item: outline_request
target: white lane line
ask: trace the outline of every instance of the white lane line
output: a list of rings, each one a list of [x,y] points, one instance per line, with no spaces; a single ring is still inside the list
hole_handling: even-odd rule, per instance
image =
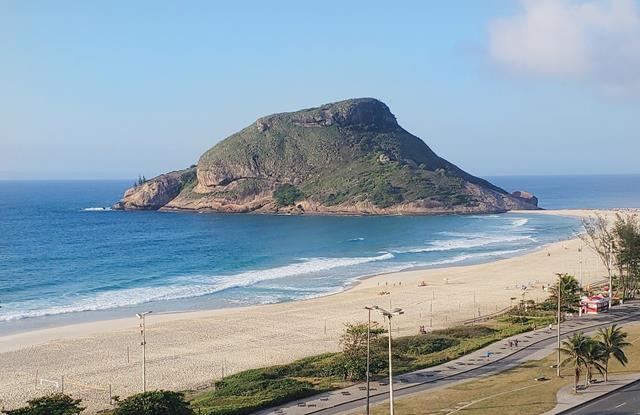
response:
[[[618,408],[626,404],[626,402],[624,402],[618,405],[614,407],[617,408]]]

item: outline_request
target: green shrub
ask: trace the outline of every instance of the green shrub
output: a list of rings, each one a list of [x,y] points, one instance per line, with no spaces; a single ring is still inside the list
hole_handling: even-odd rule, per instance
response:
[[[381,208],[389,207],[402,201],[403,198],[399,190],[388,183],[380,183],[376,185],[371,194],[371,202],[377,206]]]
[[[343,351],[338,353],[328,353],[298,360],[288,364],[249,370],[232,375],[216,383],[216,390],[197,393],[191,400],[193,407],[202,415],[242,415],[252,413],[263,408],[272,407],[309,396],[350,385],[345,379],[356,381],[365,379],[366,357],[366,325],[359,323],[347,324],[342,343]],[[527,331],[531,326],[496,321],[491,325],[462,326],[433,331],[426,335],[393,338],[394,372],[399,374],[434,366],[451,360],[504,338]],[[371,373],[374,378],[387,375],[387,338],[378,327],[374,327],[375,334],[371,343]]]
[[[405,353],[412,355],[423,355],[438,352],[457,345],[461,342],[457,339],[449,337],[433,337],[428,335],[426,336],[414,336],[405,340]]]
[[[117,406],[114,415],[194,415],[189,403],[184,400],[184,394],[178,392],[166,391],[161,390],[159,391],[151,391],[133,395],[117,403]]]
[[[228,377],[216,383],[216,390],[198,397],[192,401],[195,408],[203,409],[202,413],[209,415],[225,415],[229,414],[240,415],[250,413],[260,408],[272,406],[313,395],[320,391],[309,382],[297,380],[287,377],[278,377],[277,372],[272,371],[268,368],[245,371]]]
[[[67,395],[61,394],[54,394],[47,396],[38,398],[28,401],[28,405],[19,409],[2,411],[4,414],[11,415],[73,415],[80,414],[85,408],[80,406],[81,400],[76,400]]]
[[[295,204],[295,202],[303,197],[303,195],[294,185],[290,184],[283,184],[278,186],[274,192],[273,196],[276,201],[277,205],[281,207],[288,206]]]
[[[494,334],[496,330],[486,326],[478,325],[471,326],[460,326],[443,329],[432,332],[435,334],[456,338],[471,338],[475,337],[488,336]]]

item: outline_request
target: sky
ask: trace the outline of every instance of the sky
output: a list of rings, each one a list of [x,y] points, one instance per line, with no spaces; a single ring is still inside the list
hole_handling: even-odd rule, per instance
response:
[[[147,177],[193,165],[205,150],[264,115],[301,109],[354,97],[375,97],[386,103],[404,128],[421,138],[440,155],[475,175],[604,174],[640,173],[640,0],[621,0],[347,1],[304,2],[300,1],[72,1],[0,0],[0,179],[135,179],[140,173]]]

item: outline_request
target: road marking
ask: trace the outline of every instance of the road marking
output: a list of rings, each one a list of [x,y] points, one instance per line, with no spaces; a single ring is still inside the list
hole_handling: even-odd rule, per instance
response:
[[[453,414],[461,411],[462,410],[472,406],[477,403],[493,398],[503,395],[535,387],[543,385],[551,381],[542,382],[537,384],[527,386],[499,393],[492,395],[473,401],[445,414],[448,415]]]
[[[614,407],[617,408],[618,408],[626,404],[626,402],[624,402],[618,405]]]

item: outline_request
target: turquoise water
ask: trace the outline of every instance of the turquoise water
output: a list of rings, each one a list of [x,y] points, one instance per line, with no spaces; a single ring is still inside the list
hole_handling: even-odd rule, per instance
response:
[[[152,308],[154,312],[186,310],[278,302],[312,297],[342,290],[359,277],[414,267],[432,267],[481,262],[520,254],[546,243],[564,239],[579,231],[580,223],[576,219],[522,214],[421,217],[331,217],[209,214],[148,212],[121,212],[95,209],[108,205],[119,198],[129,183],[120,181],[0,182],[0,331],[12,331],[34,326],[55,325],[78,319],[89,320],[129,314],[142,308]],[[591,207],[589,200],[582,200],[583,207]]]

